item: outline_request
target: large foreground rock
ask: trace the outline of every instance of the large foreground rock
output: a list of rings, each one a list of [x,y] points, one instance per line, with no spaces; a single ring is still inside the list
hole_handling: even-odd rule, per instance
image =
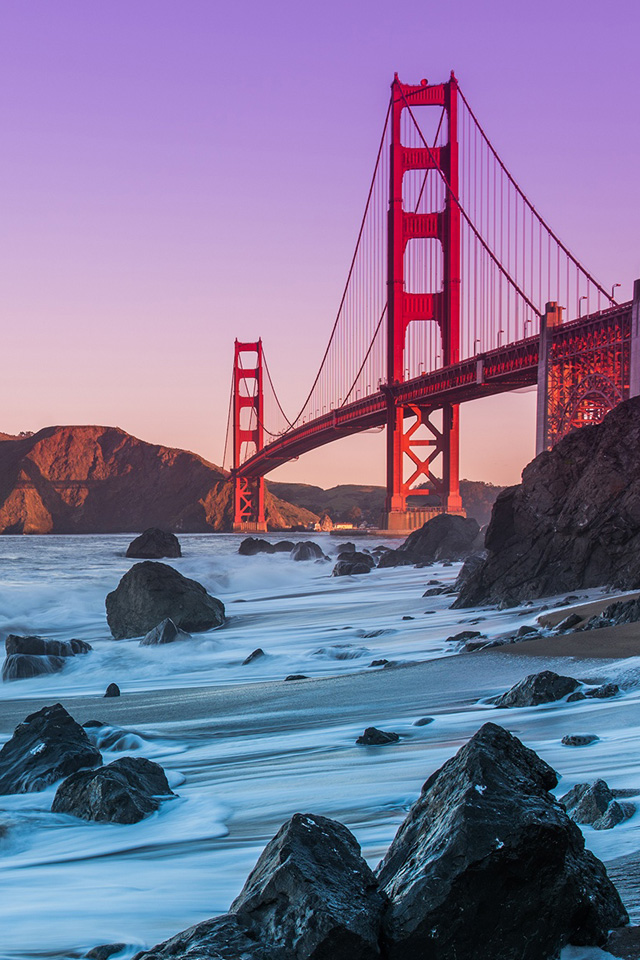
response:
[[[507,489],[496,500],[485,540],[488,556],[482,567],[463,588],[455,606],[464,607],[487,603],[528,599],[607,584],[632,589],[640,586],[640,397],[620,403],[599,425],[580,428],[534,459],[523,471],[521,484]]]
[[[225,621],[225,609],[221,601],[209,595],[201,584],[184,576],[168,565],[151,561],[144,561],[133,566],[122,578],[117,588],[106,596],[107,621],[113,636],[116,640],[145,635],[166,618],[170,618],[176,626],[188,632],[199,632],[222,626]]]
[[[147,529],[130,543],[126,553],[127,558],[146,559],[177,558],[182,556],[181,546],[177,537],[173,534],[157,527],[152,527]]]
[[[102,762],[101,754],[90,741],[85,731],[68,713],[61,704],[57,703],[30,715],[17,727],[12,737],[0,750],[0,794],[14,794],[41,791],[51,784],[83,768],[93,768]]]
[[[360,853],[359,845],[349,830],[340,823],[321,816],[295,814],[280,830],[266,847],[231,908],[253,933],[257,940],[288,949],[294,958],[314,960],[372,960],[379,957],[379,937],[384,898],[378,891],[375,878]]]
[[[70,814],[85,820],[129,824],[138,822],[158,809],[162,800],[175,795],[171,790],[161,766],[143,757],[125,757],[94,770],[81,770],[68,777],[58,788],[52,806],[52,812]]]
[[[413,531],[397,549],[385,552],[380,558],[379,567],[390,567],[418,563],[427,563],[437,561],[464,559],[482,547],[479,525],[475,519],[441,513],[434,517],[417,530]]]
[[[390,900],[384,927],[389,960],[550,960],[565,944],[603,945],[609,929],[627,923],[626,911],[602,864],[584,846],[583,834],[548,792],[557,784],[556,772],[516,738],[497,725],[488,723],[424,784],[420,798],[414,804],[377,871],[379,882]]]

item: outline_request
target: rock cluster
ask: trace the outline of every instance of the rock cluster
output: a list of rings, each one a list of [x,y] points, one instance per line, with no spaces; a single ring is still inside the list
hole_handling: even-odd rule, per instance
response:
[[[631,816],[635,811],[635,805],[617,799],[604,780],[599,779],[592,783],[579,783],[560,799],[572,819],[578,823],[590,825],[597,830],[611,829]]]
[[[58,672],[63,668],[70,657],[91,652],[92,646],[83,640],[73,639],[67,641],[47,640],[38,636],[21,636],[9,634],[5,641],[6,658],[2,670],[2,681],[23,679]]]
[[[575,430],[550,450],[539,455],[523,471],[521,484],[504,490],[496,500],[484,543],[489,554],[480,569],[469,578],[454,606],[465,607],[504,601],[509,603],[603,584],[632,589],[640,586],[640,397],[620,403],[600,424]]]
[[[515,960],[549,960],[566,945],[604,945],[609,929],[626,924],[628,916],[602,864],[586,848],[579,828],[548,792],[557,785],[556,772],[506,730],[489,722],[427,781],[374,875],[362,858],[356,841],[344,826],[324,817],[296,814],[267,846],[228,914],[195,926],[160,945],[138,954],[135,960],[166,960],[192,956],[202,960],[386,960]]]
[[[209,595],[204,587],[196,581],[185,577],[172,567],[158,562],[144,561],[134,565],[122,578],[116,589],[106,596],[107,623],[115,640],[146,635],[165,619],[170,618],[176,627],[188,632],[196,632],[208,630],[222,626],[225,621],[225,608],[221,601]]]
[[[152,527],[147,529],[130,543],[126,553],[127,558],[146,559],[177,558],[182,556],[181,546],[177,537],[173,534],[157,527]]]

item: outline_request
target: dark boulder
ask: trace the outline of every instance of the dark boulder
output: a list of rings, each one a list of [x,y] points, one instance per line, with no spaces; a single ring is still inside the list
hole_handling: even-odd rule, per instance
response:
[[[222,626],[225,621],[225,610],[221,601],[209,595],[201,584],[185,577],[172,567],[163,563],[144,561],[133,566],[122,578],[117,588],[106,596],[107,623],[115,640],[145,635],[165,618],[169,618],[182,630],[196,632],[208,630]]]
[[[356,546],[354,542],[345,542],[337,545],[336,550],[338,557],[342,556],[344,554],[351,554],[356,552]]]
[[[284,682],[295,681],[305,679],[309,679],[308,676],[300,674],[292,674],[288,675],[284,678]]]
[[[92,648],[88,642],[77,639],[72,639],[67,641],[53,640],[47,640],[38,636],[21,636],[9,634],[4,642],[7,656],[17,654],[40,656],[70,657],[90,652]]]
[[[127,558],[146,559],[177,558],[182,556],[181,546],[177,537],[173,534],[156,527],[152,527],[146,530],[131,542],[126,552]]]
[[[274,946],[256,939],[238,917],[233,914],[225,914],[195,925],[147,951],[138,952],[132,960],[295,960],[291,950]]]
[[[508,596],[518,601],[608,584],[631,590],[640,585],[640,396],[621,403],[598,424],[576,430],[532,461],[523,471],[521,484],[507,489],[497,496],[486,536],[487,560],[462,589],[455,606],[464,607],[499,602]]]
[[[274,549],[274,552],[279,553],[291,552],[294,547],[294,543],[291,541],[286,540],[282,541],[278,541],[273,545]]]
[[[299,541],[294,546],[290,555],[292,560],[297,561],[305,561],[322,559],[326,559],[324,554],[319,545],[312,541]]]
[[[158,809],[162,800],[175,795],[171,790],[161,766],[143,757],[125,757],[94,770],[81,770],[68,777],[58,788],[52,806],[52,812],[69,814],[85,820],[129,824],[138,822]]]
[[[238,554],[246,556],[252,556],[261,553],[266,553],[270,554],[276,552],[275,545],[261,538],[248,537],[242,541],[238,549]]]
[[[287,949],[296,960],[373,960],[380,956],[379,943],[382,910],[385,902],[378,890],[375,877],[362,857],[358,843],[346,827],[326,817],[296,813],[279,831],[266,847],[231,908],[259,942]]]
[[[533,706],[560,700],[572,693],[580,686],[578,681],[570,677],[559,675],[551,671],[546,670],[536,674],[528,675],[503,694],[492,700],[494,705],[501,708]]]
[[[398,742],[400,738],[398,734],[394,732],[386,732],[374,727],[368,727],[364,732],[355,742],[360,745],[383,745]]]
[[[386,554],[380,559],[379,566],[384,567],[402,565],[406,562],[411,563],[427,563],[437,561],[448,561],[464,559],[481,547],[479,540],[480,527],[475,519],[441,513],[428,521],[419,529],[412,532],[396,551],[390,551],[393,555]]]
[[[191,639],[191,635],[185,631],[180,629],[170,618],[166,618],[146,634],[140,642],[140,645],[161,645],[178,641]]]
[[[120,697],[121,693],[119,686],[115,683],[111,682],[108,686],[104,694],[104,698],[109,698]]]
[[[384,920],[384,947],[388,960],[517,960],[550,960],[566,945],[604,945],[609,929],[625,924],[629,918],[602,864],[585,847],[581,831],[548,792],[557,784],[556,772],[503,728],[489,722],[452,758],[429,778],[377,870],[378,879],[390,902]]]
[[[101,753],[91,743],[85,731],[68,713],[61,704],[57,703],[30,715],[16,728],[12,737],[0,750],[0,794],[15,794],[41,791],[51,784],[83,768],[94,768],[102,762]]]
[[[378,562],[378,569],[391,568],[399,566],[406,566],[413,565],[419,561],[412,555],[397,549],[391,549],[381,555]]]
[[[253,651],[243,660],[242,665],[247,665],[265,656],[264,650],[261,648],[257,648]]]
[[[572,819],[579,824],[591,825],[596,830],[610,829],[627,819],[636,811],[633,804],[618,801],[604,780],[599,779],[592,783],[580,783],[559,799]]]
[[[617,696],[621,692],[617,684],[610,682],[590,689],[585,689],[585,698],[605,699]]]
[[[341,557],[335,565],[332,572],[332,576],[357,575],[367,573],[375,567],[375,559],[369,554],[356,551],[352,551],[341,556]]]

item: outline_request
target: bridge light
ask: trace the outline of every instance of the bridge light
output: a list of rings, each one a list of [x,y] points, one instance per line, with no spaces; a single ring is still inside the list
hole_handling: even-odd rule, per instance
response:
[[[579,298],[578,306],[579,310],[579,319],[582,315],[581,311],[582,309],[582,301],[584,301],[588,300],[588,295],[584,295]]]
[[[481,339],[479,338],[475,338],[477,339],[474,339],[473,350],[475,354],[476,351],[476,344],[480,345],[481,343]]]
[[[499,348],[501,345],[501,338],[505,331],[502,328],[498,330],[497,335],[497,344]]]
[[[621,283],[616,283],[612,285],[611,297],[611,301],[615,303],[615,298],[614,293],[615,295],[615,290],[617,287],[621,287]]]

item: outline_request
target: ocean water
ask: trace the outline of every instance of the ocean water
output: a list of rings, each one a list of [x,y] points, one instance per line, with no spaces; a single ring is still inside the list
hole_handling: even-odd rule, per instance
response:
[[[102,696],[108,683],[116,681],[124,692],[120,701],[105,701],[103,711],[158,704],[152,721],[119,724],[112,720],[96,734],[106,762],[128,754],[148,757],[163,765],[176,796],[139,825],[93,824],[50,812],[55,786],[39,794],[0,797],[0,822],[9,828],[0,841],[0,960],[76,957],[99,943],[125,942],[122,959],[228,907],[269,838],[294,811],[309,811],[341,819],[353,830],[372,866],[380,859],[425,779],[488,719],[504,724],[562,773],[558,796],[580,781],[603,777],[614,787],[640,792],[639,734],[640,661],[568,664],[566,671],[583,678],[616,678],[625,692],[614,700],[497,711],[485,700],[531,670],[525,657],[459,655],[448,637],[464,629],[480,629],[490,638],[535,621],[535,609],[451,611],[451,596],[422,598],[429,580],[452,583],[460,565],[382,570],[356,578],[331,578],[332,563],[295,563],[285,554],[241,558],[236,535],[182,535],[184,558],[168,561],[225,602],[229,621],[224,628],[158,649],[110,639],[103,601],[133,562],[124,557],[130,536],[0,537],[0,639],[10,632],[90,640],[94,652],[71,661],[60,674],[2,684],[0,711],[32,699],[59,701],[81,722],[88,718],[87,697]],[[588,846],[606,860],[640,849],[640,813],[610,832],[584,831]],[[437,659],[438,686],[417,690],[414,670],[370,668],[371,660],[382,658],[402,663]],[[367,749],[354,745],[365,724],[401,733],[400,744]],[[559,741],[566,732],[596,732],[601,740],[586,749],[565,748]],[[292,673],[328,678],[316,702],[301,683],[280,683]],[[372,673],[381,674],[376,696],[361,700]],[[315,535],[327,554],[336,551],[336,539]],[[572,951],[563,960],[598,957],[597,951]],[[258,646],[267,655],[245,666],[242,660]],[[427,727],[413,726],[424,711],[436,717]],[[0,729],[2,743],[14,727]],[[201,710],[200,695],[212,706]]]

